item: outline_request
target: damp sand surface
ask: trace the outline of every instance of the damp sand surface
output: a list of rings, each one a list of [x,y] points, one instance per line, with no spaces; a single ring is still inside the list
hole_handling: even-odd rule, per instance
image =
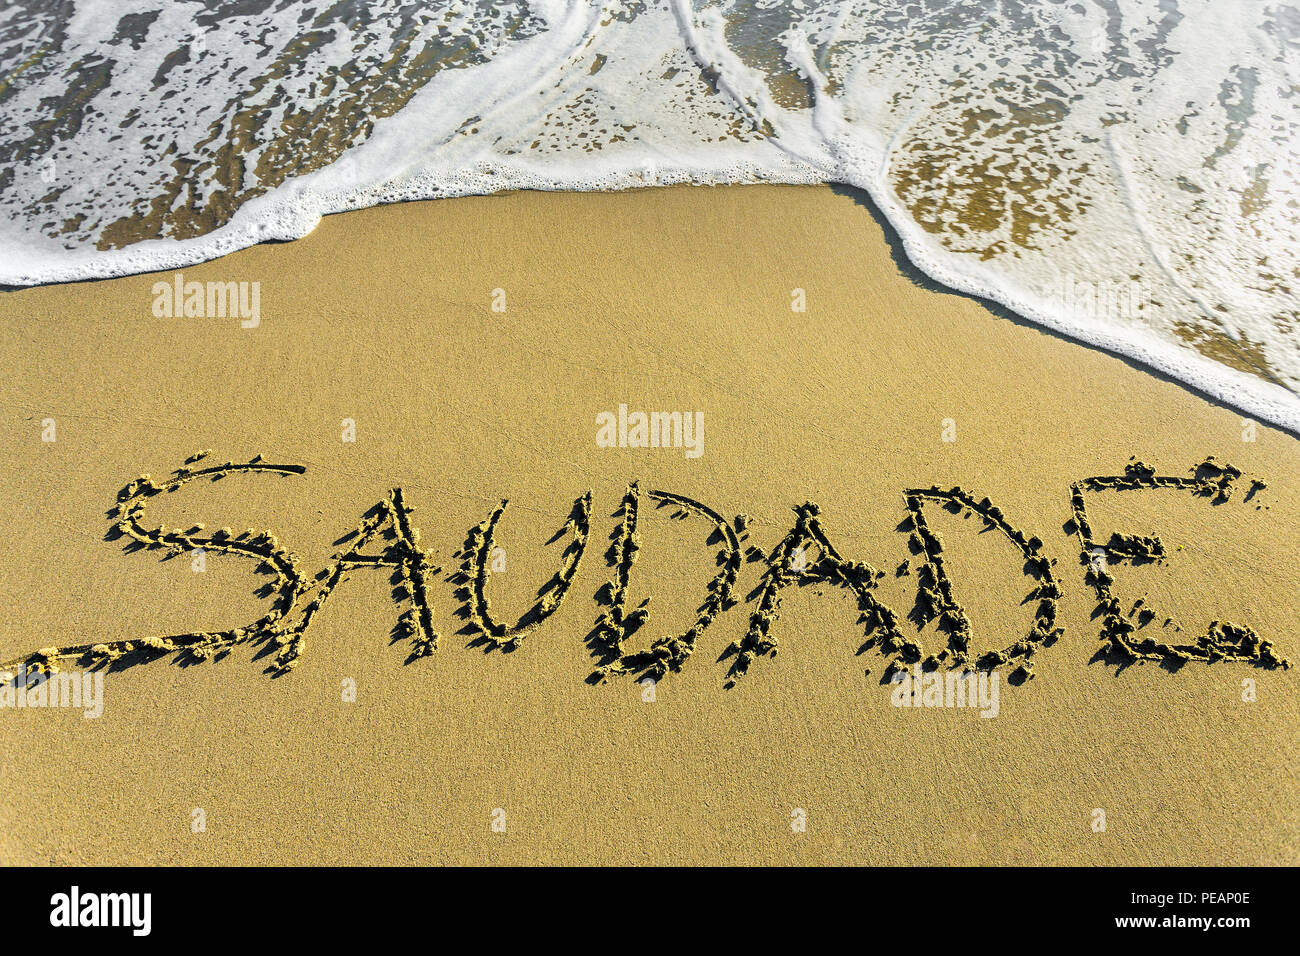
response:
[[[513,194],[391,206],[334,216],[298,243],[258,246],[184,271],[185,281],[260,282],[261,320],[154,317],[152,286],[172,273],[6,292],[0,300],[2,518],[9,529],[0,658],[12,662],[49,647],[118,647],[147,638],[241,633],[198,664],[182,647],[107,661],[100,718],[72,709],[0,709],[0,859],[7,863],[578,862],[1137,863],[1297,863],[1298,673],[1296,581],[1300,486],[1296,438],[1261,425],[1246,442],[1241,415],[1116,358],[1066,341],[920,279],[864,204],[826,187],[749,187],[596,194]],[[997,717],[969,708],[893,707],[890,660],[934,656],[942,671],[963,652],[973,662],[1002,651]],[[596,417],[619,407],[704,413],[703,450],[598,447]],[[120,495],[145,473],[152,487],[137,539],[121,531]],[[1117,627],[1129,649],[1183,648],[1190,660],[1096,652]],[[250,628],[273,611],[286,566],[297,575],[284,627]],[[1111,549],[1103,591],[1080,558],[1084,546]],[[796,530],[809,540],[805,572],[788,572]],[[177,468],[221,468],[234,468],[167,487]],[[1087,541],[1079,530],[1074,485],[1086,501]]]

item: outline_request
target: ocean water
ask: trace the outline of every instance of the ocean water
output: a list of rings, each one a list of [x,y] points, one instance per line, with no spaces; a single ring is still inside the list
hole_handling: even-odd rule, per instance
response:
[[[0,19],[0,283],[15,286],[180,267],[265,240],[300,238],[328,213],[389,201],[487,193],[512,188],[598,190],[676,183],[837,182],[867,190],[898,232],[913,263],[943,284],[995,300],[1037,322],[1169,374],[1256,417],[1300,432],[1300,138],[1300,9],[1258,0],[948,0],[889,2],[650,0],[421,3],[275,0],[5,0]]]

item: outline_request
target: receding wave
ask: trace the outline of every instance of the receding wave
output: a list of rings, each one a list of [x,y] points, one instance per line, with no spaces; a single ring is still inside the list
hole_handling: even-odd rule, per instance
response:
[[[906,3],[644,0],[609,2],[303,2],[287,0],[116,3],[111,0],[21,0],[0,10],[0,283],[24,285],[179,267],[269,239],[299,238],[328,213],[394,200],[488,193],[510,188],[615,189],[667,183],[840,182],[866,189],[903,238],[910,258],[941,283],[998,301],[1052,329],[1132,357],[1264,419],[1300,431],[1300,264],[1297,260],[1300,10],[1281,4],[1175,0],[928,0]]]

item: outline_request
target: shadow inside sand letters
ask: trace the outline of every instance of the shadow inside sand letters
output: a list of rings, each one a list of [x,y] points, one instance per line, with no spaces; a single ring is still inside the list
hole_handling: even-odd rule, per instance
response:
[[[811,501],[795,507],[790,531],[766,552],[750,542],[753,521],[744,513],[728,518],[693,497],[630,483],[620,503],[604,557],[611,576],[593,595],[600,612],[585,642],[595,667],[587,681],[595,685],[625,674],[638,681],[680,672],[715,619],[743,601],[734,596],[744,562],[761,565],[758,583],[742,600],[752,606],[746,631],[716,659],[729,665],[723,686],[732,688],[759,659],[776,656],[780,648],[777,624],[786,589],[814,584],[846,589],[856,598],[863,639],[856,656],[874,648],[888,660],[881,684],[918,661],[927,670],[992,671],[1006,667],[1013,685],[1033,679],[1036,654],[1058,643],[1066,631],[1057,616],[1064,583],[1041,538],[1017,528],[993,501],[958,486],[906,489],[898,532],[906,537],[907,558],[893,571],[896,578],[913,577],[916,589],[913,607],[902,617],[876,593],[886,571],[842,556],[823,527],[820,508]],[[202,523],[176,530],[147,520],[150,502],[197,482],[219,482],[237,475],[284,479],[304,474],[304,465],[271,463],[258,456],[247,462],[207,465],[203,450],[162,481],[145,473],[124,486],[110,511],[107,540],[122,541],[125,553],[158,552],[164,561],[187,555],[205,562],[209,554],[245,558],[267,579],[254,593],[271,602],[263,618],[235,628],[41,648],[0,666],[6,683],[23,679],[12,671],[54,673],[68,663],[113,670],[166,658],[183,665],[224,658],[237,645],[251,643],[273,677],[289,673],[300,663],[313,618],[340,585],[357,571],[386,571],[398,616],[389,641],[409,645],[408,664],[433,654],[439,643],[431,588],[442,571],[432,550],[424,550],[412,507],[398,486],[364,513],[359,525],[334,540],[339,550],[315,576],[271,530],[208,530]],[[1132,458],[1121,474],[1088,477],[1070,485],[1070,515],[1060,530],[1076,538],[1083,581],[1095,594],[1100,643],[1091,661],[1112,665],[1118,674],[1134,663],[1154,662],[1172,671],[1191,663],[1239,662],[1269,669],[1289,667],[1270,642],[1245,625],[1215,620],[1205,633],[1188,640],[1172,615],[1161,615],[1143,595],[1126,610],[1111,591],[1116,566],[1165,563],[1169,552],[1160,537],[1114,532],[1103,543],[1092,527],[1086,500],[1095,495],[1173,492],[1201,498],[1217,509],[1237,500],[1255,505],[1268,485],[1257,477],[1236,497],[1246,479],[1241,470],[1210,455],[1183,475],[1164,475]],[[568,518],[546,543],[567,539],[556,571],[538,588],[535,599],[513,625],[498,619],[488,598],[498,529],[509,501],[505,500],[468,533],[449,575],[468,647],[511,652],[556,614],[571,592],[592,535],[592,492],[575,499]],[[1007,647],[976,654],[973,629],[946,563],[945,542],[928,520],[928,508],[974,519],[1013,548],[1029,588],[1019,605],[1032,607],[1033,625]],[[682,634],[663,634],[638,650],[629,640],[652,620],[650,598],[628,609],[629,586],[642,548],[641,522],[648,519],[695,522],[718,568],[706,584],[693,624]],[[933,622],[945,646],[927,655],[906,621],[918,631]]]

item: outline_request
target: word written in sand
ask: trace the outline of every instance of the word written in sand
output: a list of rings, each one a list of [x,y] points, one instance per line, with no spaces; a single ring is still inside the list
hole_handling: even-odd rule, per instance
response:
[[[997,505],[960,487],[909,489],[903,493],[906,517],[899,526],[911,555],[894,573],[899,577],[915,574],[917,600],[907,617],[918,629],[934,621],[947,646],[929,655],[876,590],[886,572],[842,556],[822,527],[820,509],[811,501],[796,507],[791,530],[767,553],[747,543],[751,521],[744,513],[730,519],[691,497],[632,483],[623,495],[605,558],[613,576],[595,592],[601,610],[586,641],[594,663],[591,684],[624,674],[655,678],[681,670],[714,620],[739,602],[733,598],[743,559],[763,565],[745,633],[718,660],[730,660],[727,687],[743,676],[757,659],[777,655],[780,603],[790,587],[816,583],[847,589],[856,600],[865,637],[858,653],[874,647],[887,657],[886,681],[918,662],[923,671],[1009,668],[1013,684],[1034,677],[1034,657],[1064,634],[1057,617],[1062,584],[1041,540],[1013,526]],[[201,524],[182,530],[146,521],[150,502],[193,482],[221,480],[236,475],[303,475],[304,466],[253,460],[201,467],[202,451],[162,482],[145,473],[123,488],[110,515],[115,535],[126,539],[128,548],[224,554],[247,559],[273,580],[266,588],[272,605],[261,619],[231,629],[43,648],[3,667],[55,674],[67,662],[116,668],[178,654],[190,662],[222,657],[239,643],[265,643],[273,656],[268,672],[282,675],[298,666],[313,617],[353,571],[387,571],[399,612],[393,640],[410,642],[408,662],[432,654],[439,641],[430,589],[442,570],[426,550],[400,487],[365,512],[358,526],[339,540],[347,546],[313,577],[271,531],[207,532]],[[1171,670],[1188,662],[1240,662],[1266,668],[1288,667],[1271,643],[1246,626],[1214,620],[1205,633],[1189,641],[1162,640],[1142,630],[1158,615],[1140,599],[1126,615],[1111,589],[1114,566],[1165,561],[1161,539],[1116,533],[1101,544],[1088,521],[1087,496],[1103,493],[1134,493],[1165,489],[1227,503],[1243,473],[1210,457],[1181,476],[1158,475],[1152,467],[1133,460],[1120,475],[1090,477],[1072,485],[1069,531],[1077,537],[1083,582],[1096,593],[1101,642],[1093,659],[1120,665],[1154,660]],[[976,654],[971,623],[956,595],[942,539],[926,517],[935,508],[977,519],[986,531],[997,532],[1018,557],[1030,587],[1022,602],[1033,610],[1033,625],[1009,646]],[[488,600],[496,531],[509,503],[505,499],[467,535],[457,567],[447,574],[475,644],[513,652],[557,611],[568,596],[589,544],[593,503],[590,491],[578,498],[552,541],[568,538],[558,569],[515,623],[500,619]],[[683,634],[662,636],[640,649],[629,647],[631,635],[650,620],[649,598],[629,609],[629,586],[641,548],[641,527],[647,506],[673,519],[694,521],[706,529],[718,572],[707,582],[696,620]],[[1267,485],[1256,479],[1243,498],[1248,501]]]

